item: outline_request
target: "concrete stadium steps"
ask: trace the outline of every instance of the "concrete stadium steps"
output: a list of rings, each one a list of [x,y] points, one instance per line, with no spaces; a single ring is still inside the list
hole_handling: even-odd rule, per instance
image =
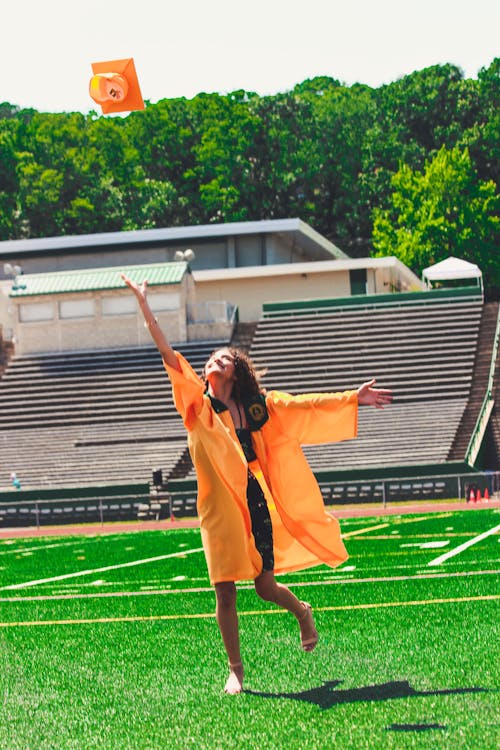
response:
[[[433,405],[431,418],[427,404],[394,404],[389,408],[382,410],[375,410],[368,407],[359,407],[358,434],[357,439],[317,446],[309,445],[302,446],[304,453],[314,471],[331,471],[338,469],[384,466],[397,466],[403,464],[439,463],[446,461],[449,447],[459,428],[462,416],[467,403],[467,399],[448,399]],[[189,478],[195,478],[194,468],[185,475]]]
[[[318,446],[304,446],[303,451],[314,471],[320,471],[349,468],[386,466],[406,464],[439,463],[446,462],[449,447],[459,427],[461,418],[467,403],[465,399],[443,401],[435,405],[430,414],[427,407],[419,404],[393,404],[389,409],[377,410],[361,406],[359,412],[358,436],[355,440]]]
[[[76,398],[70,403],[62,403],[58,406],[54,406],[48,398],[46,403],[33,406],[24,405],[22,409],[16,408],[2,409],[0,420],[0,429],[43,428],[68,425],[108,423],[112,421],[121,422],[135,419],[141,422],[146,416],[153,420],[159,420],[163,421],[173,415],[174,410],[166,406],[162,408],[169,398],[168,392],[163,391],[158,398],[151,397],[150,399],[140,398],[140,392],[129,401],[108,399],[104,400],[87,397],[80,401]]]
[[[36,487],[78,486],[130,482],[150,482],[153,468],[162,468],[165,478],[181,463],[187,446],[183,423],[172,404],[171,387],[157,350],[153,347],[143,347],[138,349],[83,352],[14,357],[0,382],[0,450],[2,470],[0,486],[6,486],[10,471],[16,471],[24,489]],[[200,371],[210,353],[228,342],[210,341],[176,346],[189,360],[194,368]]]
[[[490,372],[497,324],[500,304],[497,300],[484,303],[475,360],[470,369],[473,374],[473,382],[466,409],[463,416],[459,430],[451,447],[448,457],[448,461],[462,460],[466,454],[470,439],[474,431],[489,385]],[[498,459],[500,452],[496,450],[496,455],[487,456],[488,449],[486,449],[483,461],[485,466],[493,467],[498,466]],[[493,382],[493,390],[498,382],[498,369],[500,365],[500,357],[497,353],[497,360],[495,364],[495,374]],[[490,432],[496,417],[492,414],[490,420]],[[494,397],[496,402],[498,397]]]
[[[164,372],[161,357],[155,347],[150,346],[133,349],[112,349],[89,351],[79,351],[63,353],[13,356],[1,380],[0,390],[14,390],[20,385],[31,384],[35,385],[40,382],[63,383],[103,377],[113,381],[120,375],[133,379],[138,374],[156,374]],[[221,346],[228,345],[224,340],[198,343],[172,345],[188,359],[194,368],[200,370],[210,353]]]
[[[339,308],[315,314],[262,317],[256,328],[249,352],[258,367],[268,367],[263,386],[293,393],[352,389],[374,376],[379,386],[394,389],[395,402],[384,411],[360,407],[358,439],[324,446],[304,446],[304,452],[314,471],[445,462],[458,432],[470,395],[483,306],[479,299],[405,305],[400,307]],[[186,455],[185,430],[172,402],[170,385],[155,347],[149,347],[17,357],[11,361],[0,383],[0,451],[3,474],[0,487],[7,483],[9,471],[16,471],[24,488],[150,481],[153,468],[162,468],[165,480],[177,469],[186,478],[194,478],[194,471]],[[216,341],[176,346],[199,373],[210,352],[228,342]]]
[[[387,340],[394,335],[403,343],[413,342],[417,345],[421,342],[432,341],[441,335],[451,341],[467,339],[472,331],[477,330],[476,321],[472,321],[474,327],[464,329],[457,321],[453,321],[453,325],[435,325],[417,326],[413,329],[406,325],[407,321],[402,321],[405,325],[387,327],[371,325],[366,329],[359,330],[358,326],[363,326],[363,320],[358,321],[356,330],[350,330],[346,327],[340,328],[338,324],[329,326],[325,325],[323,319],[318,316],[315,326],[304,327],[301,322],[296,320],[297,326],[293,331],[287,324],[291,323],[290,319],[284,320],[282,329],[288,329],[288,344],[300,343],[306,335],[312,346],[316,343],[321,343],[327,337],[338,345],[351,349],[353,345],[362,346],[371,346],[372,342],[379,343]],[[264,340],[254,339],[252,350],[256,350],[260,347],[264,350],[284,347],[287,342],[283,341],[282,332],[266,332]],[[258,334],[263,334],[261,329]]]
[[[10,430],[0,434],[0,450],[2,457],[2,465],[6,472],[16,471],[24,490],[32,487],[83,486],[101,483],[105,484],[150,481],[153,469],[160,467],[167,476],[181,458],[186,446],[185,434],[180,418],[176,429],[172,430],[165,423],[129,422],[114,426],[94,425],[81,428],[73,426],[26,430]],[[2,485],[6,482],[2,476]]]
[[[482,309],[481,300],[462,304],[457,302],[449,305],[438,304],[418,305],[377,309],[369,308],[329,310],[320,314],[305,314],[274,316],[270,318],[263,317],[258,324],[252,344],[252,348],[258,346],[261,339],[271,344],[284,345],[281,334],[288,321],[293,323],[293,328],[290,332],[290,340],[301,338],[306,333],[312,340],[324,338],[325,333],[334,338],[338,336],[350,341],[354,338],[363,339],[375,335],[385,338],[390,334],[424,337],[431,333],[460,333],[479,326]]]
[[[19,357],[13,359],[0,383],[0,429],[38,428],[91,423],[96,424],[113,421],[142,420],[146,418],[153,420],[170,419],[176,415],[171,396],[171,389],[158,352],[152,347],[135,350],[111,350],[94,352]],[[227,342],[212,341],[194,345],[179,345],[178,349],[188,358],[194,368],[200,371],[211,351]]]
[[[466,397],[470,390],[473,375],[467,372],[451,376],[443,383],[437,382],[438,373],[418,378],[413,371],[406,376],[396,379],[392,377],[385,376],[383,372],[371,369],[366,371],[361,371],[355,375],[349,374],[341,378],[334,380],[326,373],[308,378],[302,373],[298,375],[289,375],[277,381],[281,386],[276,389],[294,393],[300,393],[305,391],[322,392],[353,390],[376,374],[377,387],[390,388],[394,391],[394,397],[397,402],[433,401],[445,398],[455,398]],[[274,385],[269,376],[262,380],[263,385],[268,389],[273,389]]]
[[[72,367],[78,367],[82,363],[92,364],[106,368],[114,362],[120,364],[128,362],[134,363],[140,361],[162,361],[154,344],[140,347],[126,347],[71,351],[16,355],[9,361],[8,370],[30,367],[45,371],[49,369],[62,369],[66,372]],[[219,347],[228,344],[225,340],[216,339],[204,341],[172,343],[173,348],[184,354],[191,362],[196,363],[197,359],[202,365],[210,352]]]
[[[314,307],[313,303],[308,303],[308,307],[297,308],[292,300],[290,308],[285,308],[283,303],[280,311],[264,311],[261,319],[270,323],[289,317],[311,320],[326,316],[348,319],[356,318],[360,312],[368,311],[368,313],[381,319],[385,317],[392,319],[394,312],[406,316],[434,319],[436,312],[445,315],[451,310],[468,314],[470,310],[481,310],[483,302],[480,295],[437,299],[431,292],[425,299],[421,296],[413,300],[406,295],[403,299],[396,295],[392,297],[391,301],[381,302],[374,296],[366,298],[361,295],[351,298],[351,303],[346,305],[336,304],[334,299],[331,306]]]
[[[480,298],[428,302],[405,303],[399,306],[366,306],[335,308],[312,312],[285,311],[262,317],[257,326],[250,353],[258,368],[267,368],[262,384],[267,388],[291,392],[352,390],[374,376],[379,387],[392,388],[395,402],[383,412],[360,407],[358,439],[322,446],[304,446],[304,452],[314,471],[426,463],[446,462],[451,446],[456,438],[471,391],[483,306]]]
[[[481,299],[408,305],[398,307],[334,308],[320,314],[285,314],[262,318],[256,330],[250,353],[258,367],[268,369],[262,381],[264,386],[297,393],[306,390],[328,391],[353,389],[371,377],[376,377],[379,385],[393,389],[397,400],[403,402],[465,398],[469,395],[483,306]]]
[[[489,427],[491,451],[492,453],[490,467],[494,466],[498,467],[498,457],[500,457],[500,350],[497,357],[494,375],[493,394],[494,401],[495,401]]]

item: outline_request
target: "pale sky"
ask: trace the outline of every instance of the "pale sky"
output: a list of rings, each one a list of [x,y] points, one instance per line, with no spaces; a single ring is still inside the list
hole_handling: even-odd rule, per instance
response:
[[[476,78],[478,71],[500,55],[500,0],[341,0],[136,0],[86,0],[9,0],[2,5],[0,32],[0,101],[48,112],[101,110],[87,94],[92,62],[133,57],[144,98],[153,103],[165,98],[192,97],[201,92],[227,93],[238,88],[264,95],[290,90],[296,84],[318,75],[328,75],[348,85],[358,82],[377,87],[421,68],[449,62],[461,68],[467,77]]]

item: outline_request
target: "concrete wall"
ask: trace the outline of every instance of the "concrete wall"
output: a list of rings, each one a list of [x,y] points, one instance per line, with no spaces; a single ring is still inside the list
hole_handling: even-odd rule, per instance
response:
[[[240,274],[227,272],[218,274],[213,271],[205,271],[194,272],[196,287],[196,297],[198,303],[214,300],[225,300],[238,305],[240,322],[254,322],[260,318],[263,303],[268,302],[302,299],[351,297],[350,269],[341,261],[328,261],[317,265],[317,271],[314,264],[299,264],[296,269],[275,269],[260,268],[255,270],[255,276],[249,268]],[[411,287],[420,288],[418,279],[401,264],[394,266],[381,264],[381,266],[367,267],[367,294],[389,293],[395,291],[405,291]]]
[[[119,290],[73,294],[57,294],[19,298],[10,300],[15,309],[15,354],[36,353],[135,346],[151,344],[151,337],[144,325],[142,314],[135,303],[135,311],[128,314],[110,315],[103,314],[103,299],[131,297],[129,290]],[[171,310],[155,311],[156,317],[172,342],[184,342],[188,340],[187,304],[193,302],[194,284],[191,274],[187,274],[181,284],[164,287],[161,292],[168,290],[173,295],[178,295],[178,306]],[[77,300],[93,302],[93,317],[61,318],[60,302]],[[52,311],[52,319],[24,322],[22,305],[37,305],[49,306]],[[150,289],[149,297],[153,307],[155,300],[155,289]]]
[[[263,302],[320,297],[350,296],[349,272],[343,272],[335,274],[290,275],[275,277],[248,277],[213,280],[205,280],[201,277],[196,279],[196,294],[198,303],[214,300],[227,300],[237,304],[239,312],[239,321],[244,322],[251,322],[256,321],[260,318]]]
[[[9,340],[11,339],[14,331],[16,320],[15,311],[15,307],[9,297],[9,293],[11,286],[11,281],[0,281],[0,326],[1,324],[4,339]]]

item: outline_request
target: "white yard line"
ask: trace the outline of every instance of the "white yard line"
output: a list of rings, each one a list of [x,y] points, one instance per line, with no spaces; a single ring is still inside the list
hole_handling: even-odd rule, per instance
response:
[[[118,569],[137,566],[176,557],[181,557],[185,555],[203,552],[203,547],[190,550],[185,550],[175,553],[137,560],[125,563],[107,566],[94,569],[79,571],[43,579],[39,579],[21,583],[8,585],[0,588],[0,590],[16,590],[36,586],[42,584],[48,583],[105,572]]]
[[[429,562],[427,566],[433,566],[440,565],[448,559],[459,554],[468,548],[478,543],[484,539],[500,531],[500,524],[491,529],[476,536],[466,542],[436,558]]]
[[[44,552],[46,550],[60,547],[77,546],[82,546],[82,544],[86,544],[89,540],[79,537],[73,541],[52,543],[48,544],[42,544],[30,547],[16,547],[8,549],[0,549],[0,556],[4,555],[13,554],[21,556],[28,552],[36,552],[40,551]],[[96,539],[94,536],[93,540]]]
[[[383,523],[377,525],[366,527],[348,532],[341,535],[343,539],[345,539],[353,536],[360,535],[367,533],[371,531],[377,530],[388,527],[390,523]]]
[[[114,598],[150,596],[180,595],[206,593],[213,593],[213,587],[208,586],[194,588],[166,589],[152,589],[137,591],[126,591],[83,593],[76,593],[30,596],[0,597],[0,603],[9,603],[85,599]],[[464,571],[444,573],[428,573],[404,576],[371,577],[356,579],[337,579],[322,581],[287,582],[287,587],[310,587],[374,583],[399,582],[423,579],[443,579],[475,576],[498,575],[500,570],[483,570],[479,571]],[[253,590],[253,584],[240,584],[238,590]]]

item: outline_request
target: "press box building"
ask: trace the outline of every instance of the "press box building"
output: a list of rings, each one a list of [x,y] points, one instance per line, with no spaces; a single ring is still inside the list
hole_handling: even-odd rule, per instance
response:
[[[62,351],[142,345],[150,342],[134,299],[118,275],[122,270],[137,280],[149,279],[151,306],[173,342],[229,337],[235,321],[254,322],[258,320],[265,302],[298,299],[346,297],[356,294],[377,294],[422,289],[422,282],[395,257],[352,259],[300,219],[279,220],[145,230],[1,242],[0,248],[0,319],[5,337],[15,339],[16,353]]]

